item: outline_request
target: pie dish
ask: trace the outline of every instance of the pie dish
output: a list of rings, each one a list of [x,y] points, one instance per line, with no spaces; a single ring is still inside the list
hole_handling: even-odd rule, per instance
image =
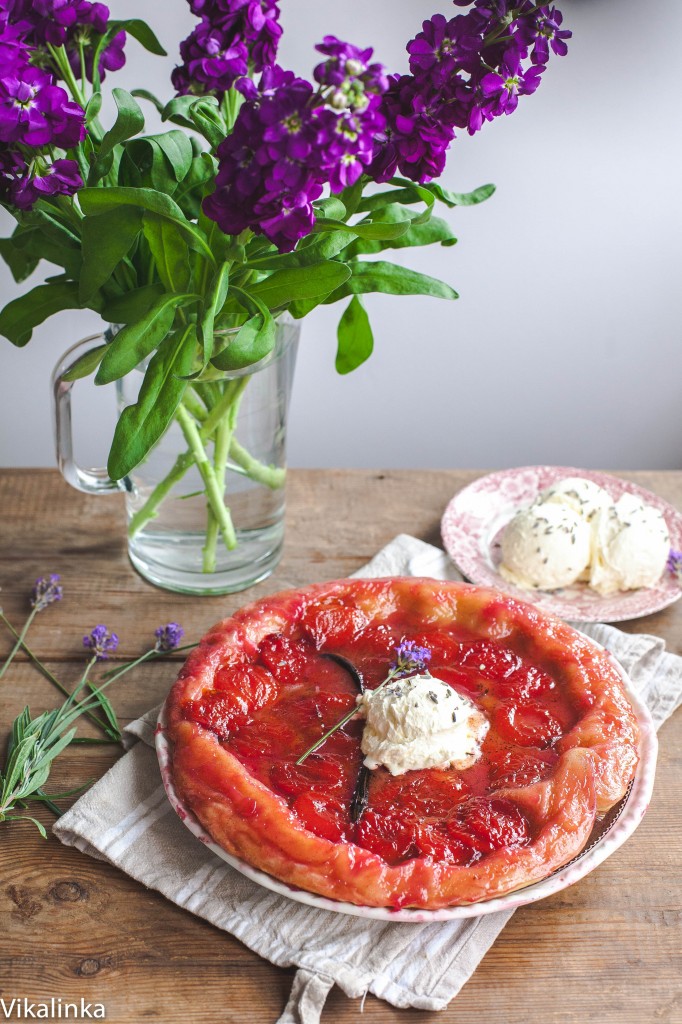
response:
[[[214,841],[231,856],[291,886],[360,907],[437,909],[490,901],[542,879],[573,859],[588,842],[597,819],[621,800],[635,775],[640,749],[639,725],[619,673],[610,657],[575,630],[504,594],[464,584],[423,579],[344,580],[280,594],[251,605],[213,628],[187,660],[165,706],[169,767],[173,790]],[[406,638],[432,650],[431,673],[477,704],[490,721],[480,760],[467,770],[431,768],[393,777],[382,767],[371,773],[367,803],[358,821],[352,821],[350,809],[361,762],[361,721],[353,719],[300,766],[295,760],[356,703],[357,683],[347,664],[359,669],[366,686],[373,689],[385,678],[394,648]]]
[[[500,542],[503,531],[517,510],[531,504],[543,490],[569,477],[586,478],[606,490],[614,502],[625,494],[632,494],[662,513],[669,531],[671,548],[682,549],[682,515],[672,506],[653,493],[631,482],[605,473],[571,467],[537,465],[498,471],[478,479],[454,495],[442,516],[441,529],[444,547],[463,575],[471,582],[485,586],[498,587],[553,614],[575,622],[613,622],[630,620],[657,612],[678,600],[682,595],[679,583],[668,573],[654,586],[602,596],[582,582],[551,592],[522,590],[502,577],[498,569],[501,558]]]

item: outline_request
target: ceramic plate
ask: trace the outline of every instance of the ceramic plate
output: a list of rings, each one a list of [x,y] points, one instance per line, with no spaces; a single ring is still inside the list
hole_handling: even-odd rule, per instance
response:
[[[441,525],[444,546],[465,577],[473,583],[497,587],[564,619],[588,622],[613,622],[633,619],[654,613],[678,600],[682,591],[677,581],[666,572],[655,586],[603,597],[582,583],[550,592],[523,590],[506,581],[498,572],[500,557],[500,539],[504,528],[517,510],[530,504],[543,489],[567,477],[578,476],[589,479],[604,488],[614,501],[626,493],[634,494],[663,514],[670,534],[672,549],[682,550],[682,515],[656,495],[628,481],[602,473],[569,467],[533,466],[500,471],[479,479],[455,495],[445,510]]]
[[[640,760],[635,777],[625,796],[595,827],[587,844],[578,856],[545,879],[500,897],[470,905],[436,910],[399,909],[361,906],[333,900],[291,886],[257,869],[228,853],[217,845],[175,791],[171,769],[171,744],[166,733],[166,707],[162,706],[156,729],[155,742],[163,783],[171,805],[187,828],[211,851],[242,874],[263,887],[301,903],[324,910],[392,922],[425,923],[462,919],[516,908],[551,895],[578,881],[601,863],[623,843],[636,829],[648,806],[653,788],[657,751],[656,732],[649,712],[632,691],[630,683],[621,666],[612,658],[627,688],[639,722],[641,733]]]

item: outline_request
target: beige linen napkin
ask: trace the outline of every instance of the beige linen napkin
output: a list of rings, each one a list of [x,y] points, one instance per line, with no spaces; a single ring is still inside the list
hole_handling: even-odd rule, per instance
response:
[[[172,811],[163,788],[152,743],[158,708],[128,727],[131,750],[54,825],[54,832],[62,842],[113,864],[148,887],[156,889],[173,902],[237,937],[255,952],[280,967],[298,967],[289,1001],[277,1024],[317,1024],[328,992],[335,982],[349,997],[361,997],[368,991],[398,1007],[442,1010],[464,985],[513,912],[509,911],[453,922],[418,925],[380,922],[324,911],[298,904],[253,883],[200,845]],[[625,634],[610,626],[577,624],[619,659],[659,726],[682,701],[682,658],[664,652],[664,641],[652,636]],[[363,576],[409,575],[461,579],[445,552],[407,535],[399,535],[356,575]]]

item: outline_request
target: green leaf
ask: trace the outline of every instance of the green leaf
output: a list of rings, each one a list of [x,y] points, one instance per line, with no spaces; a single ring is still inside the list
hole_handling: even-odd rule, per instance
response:
[[[95,214],[125,205],[133,205],[176,222],[185,235],[191,248],[199,252],[215,264],[214,258],[203,232],[186,219],[181,209],[169,196],[149,188],[113,187],[105,188],[85,188],[79,191],[78,196],[81,207],[86,214]]]
[[[156,348],[161,344],[171,330],[177,306],[190,297],[186,294],[164,294],[140,320],[125,327],[117,334],[109,346],[95,379],[97,385],[108,384],[124,376],[135,368]]]
[[[184,95],[175,97],[166,104],[163,109],[161,115],[163,121],[171,121],[193,130],[195,127],[189,116],[190,107],[194,105],[197,101],[197,97],[192,95]]]
[[[107,36],[112,36],[123,30],[139,42],[145,50],[155,55],[162,56],[167,56],[167,51],[163,48],[152,29],[145,22],[140,19],[129,19],[117,21],[109,21],[108,25]]]
[[[101,110],[102,104],[102,96],[101,92],[94,92],[87,103],[85,109],[85,121],[88,126],[97,118]]]
[[[424,185],[423,187],[434,195],[438,199],[450,208],[457,206],[470,206],[479,204],[489,198],[496,191],[496,186],[492,184],[488,184],[481,186],[469,193],[454,193],[444,188],[436,182],[431,182]]]
[[[44,826],[35,818],[29,815],[25,815],[7,815],[7,820],[16,820],[20,821],[23,820],[32,822],[35,825],[43,839],[47,839],[47,833]]]
[[[9,268],[16,283],[21,283],[35,270],[40,260],[40,256],[17,245],[14,235],[13,237],[0,239],[0,255]]]
[[[81,356],[62,377],[63,381],[71,382],[88,376],[97,369],[105,353],[109,347],[105,342]]]
[[[202,97],[199,101],[189,108],[189,117],[195,127],[209,143],[212,149],[216,149],[224,141],[226,133],[225,125],[220,114],[217,100],[213,97]]]
[[[311,234],[305,239],[305,243],[293,252],[289,253],[274,254],[256,258],[248,261],[247,267],[259,270],[275,270],[315,265],[332,259],[347,247],[355,236],[350,229],[345,227],[341,230]]]
[[[17,247],[34,257],[46,260],[64,268],[74,280],[79,277],[81,268],[81,257],[80,238],[65,224],[60,220],[54,208],[44,208],[38,203],[31,212],[29,218],[18,226],[12,237]]]
[[[164,107],[164,103],[148,90],[142,88],[140,89],[135,89],[131,90],[131,95],[139,99],[139,98],[144,99],[155,107],[158,113],[162,114]]]
[[[346,226],[344,222],[326,218],[318,219],[315,224],[314,231],[334,231],[344,227],[350,232],[358,237],[369,239],[392,239],[397,238],[409,231],[410,221],[409,217],[405,216],[402,220],[392,223],[372,222],[368,221]]]
[[[146,211],[142,218],[144,234],[148,244],[161,281],[168,292],[185,292],[189,288],[190,270],[187,246],[177,223]]]
[[[118,420],[107,467],[111,479],[118,480],[130,473],[134,467],[143,461],[151,449],[163,435],[171,422],[187,385],[180,377],[189,373],[196,350],[196,333],[194,325],[190,324],[182,331],[166,337],[149,364],[136,403],[124,409]]]
[[[338,345],[336,359],[336,369],[339,374],[346,374],[353,371],[369,358],[372,353],[374,345],[373,334],[367,313],[359,297],[353,296],[339,323],[337,333]]]
[[[86,216],[81,223],[83,263],[80,277],[79,292],[81,302],[86,305],[92,297],[111,277],[121,260],[129,253],[141,230],[143,217],[140,209],[133,206],[123,206],[117,209],[107,211],[95,216]]]
[[[121,738],[121,732],[117,717],[113,707],[108,697],[94,684],[90,683],[88,688],[95,698],[110,728],[105,730],[110,739],[115,742],[119,742]]]
[[[172,192],[177,183],[183,180],[189,171],[193,160],[193,151],[190,141],[183,132],[173,129],[167,133],[130,140],[126,144],[126,149],[137,169],[140,177],[147,175],[153,188],[162,192]]]
[[[397,203],[403,205],[414,205],[423,201],[429,210],[433,208],[436,197],[429,191],[427,187],[416,183],[401,179],[392,179],[397,182],[401,182],[405,187],[395,187],[387,191],[377,192],[363,197],[358,206],[358,212],[371,212],[382,209],[388,205]]]
[[[108,173],[111,166],[110,156],[115,146],[137,134],[144,128],[144,114],[136,101],[127,91],[120,88],[115,88],[111,91],[117,107],[117,115],[114,125],[104,136],[98,150],[97,157],[90,171],[88,178],[88,185],[93,185]]]
[[[287,305],[293,300],[322,297],[328,295],[349,279],[351,272],[349,267],[342,263],[331,261],[314,266],[288,269],[275,272],[263,281],[249,288],[249,294],[263,301],[270,310]]]
[[[446,283],[431,277],[391,263],[382,261],[370,262],[359,261],[352,264],[352,277],[327,298],[326,302],[330,303],[351,294],[362,294],[376,292],[398,295],[425,295],[447,299],[456,299],[459,295]]]
[[[24,347],[31,338],[33,329],[55,313],[65,309],[80,308],[77,284],[72,281],[40,285],[6,305],[0,314],[0,334],[4,336],[17,347]]]
[[[203,308],[199,325],[198,337],[202,349],[204,365],[210,360],[213,352],[215,319],[221,311],[226,300],[229,284],[229,267],[228,263],[223,263],[219,268],[212,282]]]
[[[135,289],[119,297],[108,299],[103,306],[101,314],[104,321],[114,324],[132,324],[143,318],[163,293],[163,287],[158,282]]]
[[[180,207],[185,215],[191,219],[197,219],[200,213],[205,187],[214,177],[216,172],[216,161],[209,153],[202,153],[193,158],[191,168],[173,195],[174,200]]]
[[[333,196],[317,201],[313,204],[317,215],[318,210],[323,218],[342,220],[347,216],[347,211],[345,206],[341,199],[335,196]]]
[[[242,326],[237,334],[219,354],[212,361],[212,365],[221,370],[230,371],[243,368],[260,361],[270,354],[275,345],[276,337],[276,324],[270,313],[266,311],[256,313]]]
[[[448,222],[441,218],[431,217],[427,222],[419,224],[412,223],[407,232],[398,238],[386,241],[377,241],[358,239],[348,246],[344,253],[344,259],[350,259],[362,254],[367,255],[377,254],[386,249],[394,249],[439,244],[443,246],[453,246],[457,241]]]

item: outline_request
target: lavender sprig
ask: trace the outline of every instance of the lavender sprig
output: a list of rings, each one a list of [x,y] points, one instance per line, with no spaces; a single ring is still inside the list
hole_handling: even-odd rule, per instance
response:
[[[94,653],[86,666],[78,684],[59,708],[42,714],[32,720],[29,707],[25,707],[13,724],[4,767],[0,772],[0,822],[8,820],[28,820],[34,823],[42,836],[46,838],[45,828],[37,819],[22,812],[28,800],[37,799],[46,803],[56,812],[60,811],[43,791],[54,760],[74,739],[76,731],[74,724],[79,717],[101,705],[103,697],[102,690],[107,683],[95,690],[92,695],[80,701],[77,698],[87,684],[89,672],[98,659]]]
[[[59,584],[60,576],[56,573],[51,575],[38,578],[32,590],[30,599],[31,611],[28,616],[21,632],[17,638],[15,644],[0,670],[0,679],[4,675],[12,662],[17,652],[23,644],[29,629],[37,613],[44,610],[51,604],[62,599],[64,589]],[[0,616],[7,623],[4,614],[0,608]]]
[[[107,660],[109,654],[114,652],[118,648],[119,639],[116,633],[109,633],[105,625],[97,625],[89,634],[83,637],[83,646],[87,649],[91,650],[96,661],[100,661]]]
[[[677,581],[682,584],[682,552],[674,549],[670,549],[666,565],[667,571],[676,578]]]
[[[159,626],[155,631],[156,642],[154,650],[157,653],[162,653],[169,652],[177,648],[184,635],[184,629],[177,623],[171,622],[163,626]]]
[[[184,629],[177,623],[169,623],[159,626],[154,632],[155,640],[154,647],[145,652],[139,657],[116,668],[103,673],[102,679],[117,678],[125,672],[141,663],[174,651],[181,652],[193,649],[198,646],[197,642],[180,646],[180,642],[184,635]]]
[[[431,658],[431,651],[427,648],[418,646],[415,641],[403,639],[399,645],[395,648],[396,656],[385,679],[374,689],[373,693],[377,693],[395,679],[402,678],[425,671]],[[355,705],[351,710],[344,715],[340,720],[298,758],[295,764],[300,765],[313,753],[317,751],[326,741],[332,735],[350,721],[358,713],[358,709]]]

